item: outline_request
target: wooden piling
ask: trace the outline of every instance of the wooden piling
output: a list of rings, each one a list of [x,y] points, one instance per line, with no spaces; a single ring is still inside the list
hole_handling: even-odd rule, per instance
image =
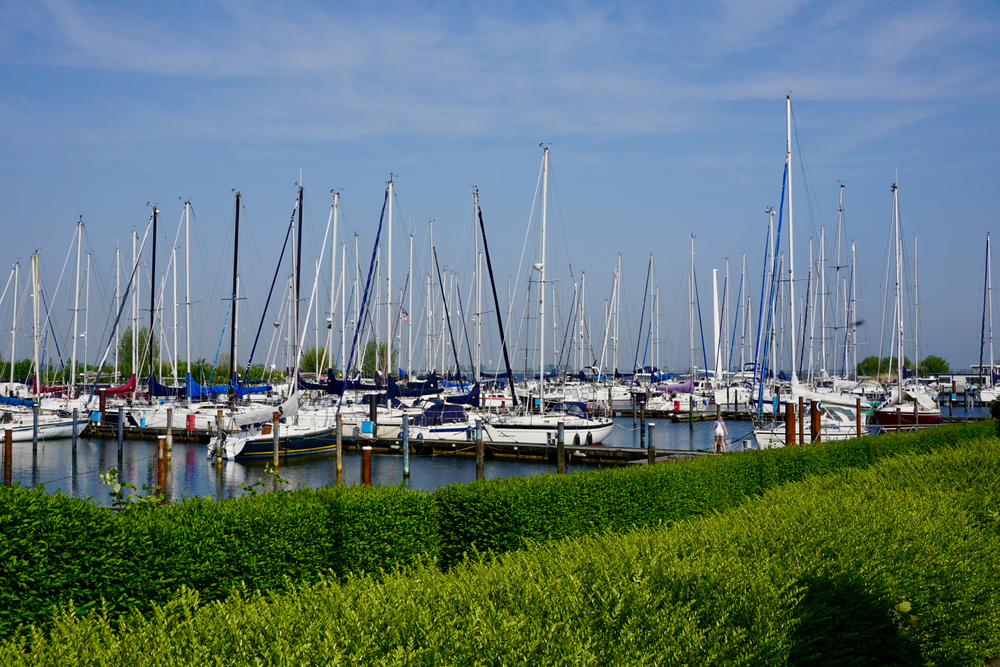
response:
[[[651,423],[648,425],[649,433],[647,443],[647,461],[648,465],[655,465],[655,423]]]
[[[564,422],[559,421],[557,425],[557,474],[566,474],[565,460]]]
[[[795,423],[794,404],[790,402],[785,403],[786,413],[786,446],[795,445],[796,436]]]
[[[806,443],[804,429],[804,404],[803,397],[799,395],[798,400],[798,439],[797,441],[800,445]]]
[[[3,465],[4,484],[8,487],[12,487],[12,453],[13,431],[11,428],[5,429],[4,440]]]
[[[860,437],[862,433],[861,429],[862,421],[861,398],[859,396],[856,400],[856,437]]]
[[[342,416],[339,412],[336,416],[336,480],[337,484],[343,484],[343,452],[342,429],[343,425]]]
[[[167,457],[172,455],[173,425],[173,408],[167,408],[166,446]]]
[[[915,429],[919,424],[919,402],[917,398],[915,393],[914,396],[913,423]]]
[[[223,440],[222,436],[223,432],[223,411],[219,409],[216,416],[217,434],[217,444],[216,449],[217,465],[221,465],[223,454],[223,445],[222,447]]]
[[[33,447],[33,454],[37,453],[38,435],[38,427],[39,407],[37,403],[33,407],[32,411],[33,415],[33,435],[32,439]]]
[[[476,426],[475,457],[476,457],[476,479],[481,480],[485,479],[485,456],[482,432],[482,421],[477,419]]]
[[[280,412],[274,411],[272,415],[273,450],[273,456],[272,465],[276,470],[279,466],[279,453],[280,445],[279,426]]]
[[[164,502],[166,497],[166,436],[157,436],[157,479],[156,483],[157,491],[164,496]]]
[[[689,408],[688,417],[689,429],[693,430],[693,422],[694,400],[694,393],[689,394]]]
[[[123,472],[123,437],[125,416],[125,412],[123,408],[119,408],[118,413],[117,436],[118,469],[120,474]]]
[[[408,417],[404,415],[402,434],[403,460],[403,479],[409,479],[410,475],[409,462],[409,444],[408,421]]]
[[[103,422],[105,418],[106,404],[106,388],[101,388],[98,390],[99,402],[99,407],[100,423],[104,423]]]
[[[956,380],[953,379],[952,382],[951,393],[949,399],[949,416],[953,416],[953,406],[957,390],[957,385]]]
[[[821,442],[821,415],[820,403],[814,400],[810,402],[810,434],[811,436],[810,441],[816,443]]]
[[[362,447],[361,482],[364,485],[371,485],[372,454],[372,449],[370,445],[366,445]]]
[[[75,455],[77,451],[78,437],[78,408],[73,408],[72,433],[72,453]]]

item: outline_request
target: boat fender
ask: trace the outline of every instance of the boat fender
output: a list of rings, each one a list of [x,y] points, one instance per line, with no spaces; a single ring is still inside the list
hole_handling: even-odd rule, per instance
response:
[[[423,433],[418,433],[416,438],[419,440],[425,439],[424,438]]]
[[[592,445],[593,443],[593,437],[592,433],[588,431],[586,438],[586,444],[588,445]]]
[[[575,446],[579,446],[581,441],[579,433],[578,433],[574,435],[573,445]]]

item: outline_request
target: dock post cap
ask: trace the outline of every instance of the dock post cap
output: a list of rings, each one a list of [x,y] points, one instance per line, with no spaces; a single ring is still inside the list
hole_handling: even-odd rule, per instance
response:
[[[372,448],[370,445],[366,445],[362,447],[362,451],[369,450],[369,452]]]

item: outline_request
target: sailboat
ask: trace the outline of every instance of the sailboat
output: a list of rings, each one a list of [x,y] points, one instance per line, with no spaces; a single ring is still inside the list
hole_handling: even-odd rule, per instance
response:
[[[545,360],[544,332],[545,328],[545,244],[549,148],[544,146],[542,167],[541,261],[532,267],[540,273],[540,344],[538,398],[538,410],[502,415],[491,415],[483,422],[483,439],[488,442],[539,444],[555,443],[560,423],[564,432],[564,442],[576,444],[599,444],[612,433],[614,422],[609,418],[592,416],[586,405],[582,403],[562,402],[547,409],[543,396]],[[497,302],[496,309],[513,405],[517,405],[500,315],[500,308]],[[490,261],[481,209],[479,209],[479,220],[488,267]],[[495,302],[495,285],[493,285]]]
[[[997,399],[1000,394],[1000,385],[998,381],[994,359],[993,346],[992,282],[991,254],[990,233],[986,234],[986,260],[983,315],[982,319],[979,370],[980,378],[978,394],[978,401],[985,403],[989,403]],[[984,349],[988,343],[989,376],[985,379]]]
[[[904,383],[904,336],[904,329],[902,287],[903,280],[902,265],[902,241],[899,230],[898,186],[894,183],[891,187],[893,197],[892,212],[892,221],[895,244],[895,302],[896,323],[894,335],[894,343],[897,355],[896,366],[898,381],[891,391],[889,398],[876,408],[874,420],[882,428],[895,428],[939,425],[942,421],[941,411],[925,388],[919,382],[915,376],[909,384]]]

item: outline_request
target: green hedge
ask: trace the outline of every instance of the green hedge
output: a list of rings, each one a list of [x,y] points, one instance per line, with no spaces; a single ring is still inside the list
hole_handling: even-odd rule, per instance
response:
[[[980,665],[1000,654],[1000,591],[994,575],[1000,568],[996,517],[1000,508],[1000,447],[995,439],[983,439],[925,456],[900,456],[864,470],[853,469],[781,487],[723,513],[664,527],[545,543],[491,560],[470,561],[446,573],[427,565],[388,574],[381,582],[365,575],[294,586],[278,595],[241,594],[205,605],[196,592],[187,591],[149,616],[132,615],[115,628],[107,615],[60,612],[50,637],[40,630],[0,645],[0,665],[320,664],[437,665],[441,664],[724,665]]]
[[[102,597],[110,613],[119,614],[133,607],[145,612],[169,599],[182,585],[200,591],[204,600],[220,599],[244,583],[253,590],[281,590],[290,581],[314,581],[329,571],[339,576],[405,565],[436,552],[436,524],[426,520],[435,513],[429,497],[396,487],[343,487],[250,496],[220,503],[195,497],[164,507],[136,508],[119,515],[84,500],[18,489],[0,489],[0,632],[7,637],[19,623],[49,625],[53,604],[71,600],[83,612],[100,605]]]
[[[441,526],[441,564],[446,567],[460,561],[466,552],[499,553],[519,549],[531,542],[669,523],[734,506],[773,487],[846,468],[864,468],[884,458],[906,452],[921,453],[932,452],[970,438],[994,435],[993,422],[981,422],[896,434],[760,451],[756,450],[719,457],[708,457],[671,464],[575,473],[564,476],[511,477],[467,484],[455,484],[438,489],[434,494]]]
[[[113,617],[134,607],[145,613],[183,586],[199,591],[201,601],[219,600],[241,585],[252,591],[277,591],[296,581],[312,582],[331,572],[339,578],[437,558],[440,565],[451,568],[469,552],[498,554],[522,548],[530,542],[627,530],[683,520],[731,507],[776,486],[848,467],[865,467],[883,458],[905,452],[929,452],[994,431],[992,422],[856,440],[729,455],[673,464],[526,478],[509,478],[445,487],[430,495],[397,487],[341,487],[252,496],[218,503],[196,497],[169,506],[132,509],[120,515],[82,500],[21,489],[0,488],[0,638],[11,635],[19,623],[50,627],[53,606],[71,600],[84,613],[104,603]]]

